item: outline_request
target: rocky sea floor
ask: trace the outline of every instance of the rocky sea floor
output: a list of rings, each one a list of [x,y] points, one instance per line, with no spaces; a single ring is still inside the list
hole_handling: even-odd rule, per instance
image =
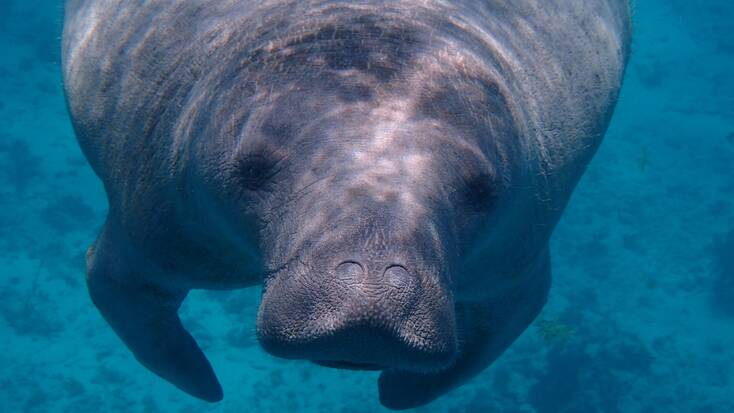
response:
[[[734,1],[645,0],[636,2],[633,54],[614,121],[601,148],[579,186],[552,240],[554,282],[549,302],[539,318],[494,366],[466,385],[417,412],[580,413],[605,412],[734,413],[734,169]],[[103,190],[77,147],[65,108],[59,64],[62,5],[56,1],[21,2],[7,0],[0,5],[0,170],[0,412],[382,412],[377,398],[376,373],[338,371],[271,357],[259,348],[254,335],[254,320],[259,298],[259,289],[224,292],[191,292],[181,312],[185,323],[209,356],[224,388],[225,400],[218,404],[207,404],[188,397],[139,366],[91,304],[84,283],[84,253],[103,222],[107,208]]]

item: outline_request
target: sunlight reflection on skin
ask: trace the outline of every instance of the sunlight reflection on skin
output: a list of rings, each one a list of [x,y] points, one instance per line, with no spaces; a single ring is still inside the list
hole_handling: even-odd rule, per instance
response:
[[[522,138],[516,142],[520,156],[539,180],[548,178],[545,171],[559,164],[576,164],[567,158],[584,157],[588,152],[586,138],[599,120],[580,123],[586,113],[594,113],[595,91],[613,89],[614,75],[606,72],[591,90],[578,91],[577,84],[590,84],[578,76],[591,76],[595,72],[568,69],[568,58],[548,45],[566,41],[547,29],[554,26],[574,27],[578,34],[573,41],[589,37],[609,43],[612,54],[622,49],[610,23],[600,18],[585,20],[589,13],[584,2],[567,3],[550,1],[526,0],[511,6],[500,0],[484,2],[450,2],[430,1],[395,3],[380,13],[387,18],[379,24],[382,31],[412,25],[428,34],[428,47],[412,56],[409,69],[404,70],[397,82],[378,87],[372,102],[343,102],[315,112],[315,117],[298,131],[304,135],[315,135],[321,124],[352,110],[376,122],[345,133],[354,135],[352,148],[346,153],[323,148],[321,158],[311,158],[312,165],[345,164],[342,168],[316,173],[306,168],[292,185],[295,195],[283,201],[284,205],[311,192],[324,191],[336,175],[346,177],[338,200],[344,207],[342,218],[359,212],[348,208],[357,204],[355,194],[369,194],[377,203],[393,203],[411,231],[431,220],[427,215],[426,194],[443,199],[451,188],[436,186],[447,151],[467,154],[461,159],[477,159],[476,165],[491,165],[504,185],[525,185],[511,180],[508,170],[515,161],[498,138],[483,143],[468,139],[431,119],[414,119],[420,94],[431,93],[436,78],[469,76],[494,81],[506,99]],[[162,33],[161,27],[177,27],[185,8],[179,4],[167,15],[154,14],[154,9],[166,6],[167,0],[154,0],[131,7],[100,2],[68,0],[67,10],[84,7],[76,21],[66,23],[70,30],[65,59],[67,89],[71,95],[84,90],[84,98],[71,107],[77,118],[94,123],[113,108],[124,114],[148,94],[148,79],[139,79],[140,68],[125,71],[119,59],[135,61],[145,57]],[[229,1],[221,2],[203,1],[202,23],[190,26],[194,47],[204,56],[231,48],[242,53],[240,47],[258,33],[271,33],[262,50],[288,60],[300,51],[295,48],[321,25],[333,25],[341,19],[339,9],[368,14],[378,3],[346,5],[324,2]],[[261,125],[256,121],[246,123],[242,113],[229,109],[239,103],[216,85],[227,80],[227,65],[214,66],[210,73],[204,72],[181,104],[180,115],[168,136],[172,171],[183,170],[201,142],[193,121],[206,113],[223,120],[218,135],[208,137],[220,145],[217,156],[222,159],[237,149],[230,143],[242,135],[252,135]],[[252,78],[241,78],[255,89],[250,101],[258,108],[252,119],[262,119],[276,101],[295,91],[295,82],[277,86],[253,71]],[[275,7],[295,7],[307,16],[297,22],[288,35],[268,32]],[[339,218],[315,209],[290,242],[306,240]],[[124,115],[110,128],[109,139],[88,143],[94,146],[116,147],[126,144]],[[128,46],[121,58],[109,44],[102,47],[106,33],[119,23],[142,18],[157,22],[143,27],[128,24],[115,30],[114,43]],[[254,54],[242,54],[252,62],[237,62],[246,72],[250,64],[275,62],[273,67],[257,67],[262,73],[271,74],[293,70],[279,60],[257,60]],[[128,92],[127,98],[82,83],[92,81],[102,84],[119,75],[120,89]],[[353,69],[341,71],[343,78],[358,79],[369,88],[375,81]],[[604,70],[609,54],[590,55],[586,64]],[[172,78],[155,79],[164,85],[187,73],[164,67],[172,62],[160,62]],[[422,19],[428,16],[445,16],[447,27],[433,26]],[[552,192],[563,188],[536,188],[538,199],[554,199]],[[472,100],[476,89],[462,88],[463,98]],[[324,66],[325,55],[317,55],[309,64]],[[90,76],[90,62],[99,64],[99,72]],[[216,95],[223,92],[228,104],[216,102]],[[295,152],[276,148],[283,143],[273,141],[273,151]],[[479,108],[471,115],[479,119],[484,115]],[[433,140],[428,150],[421,139]],[[266,18],[250,19],[251,15],[261,13]],[[290,144],[294,149],[302,143],[294,139]],[[203,22],[217,21],[227,15],[220,25]],[[512,13],[514,6],[522,9],[523,13]],[[328,159],[343,156],[341,163]],[[130,187],[132,203],[136,186]],[[490,123],[486,134],[494,134]],[[251,29],[242,34],[243,24]],[[122,168],[109,168],[114,174]],[[237,129],[245,122],[246,130]],[[313,20],[315,26],[303,23]]]

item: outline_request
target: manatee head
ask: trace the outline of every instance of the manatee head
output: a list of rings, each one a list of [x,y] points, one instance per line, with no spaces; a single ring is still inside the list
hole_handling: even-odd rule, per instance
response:
[[[371,102],[352,114],[338,111],[320,118],[318,127],[304,130],[286,156],[265,161],[278,171],[267,172],[272,198],[262,203],[260,245],[269,267],[257,323],[258,337],[266,350],[281,357],[303,358],[334,367],[373,369],[437,370],[449,366],[457,355],[458,339],[454,308],[455,273],[461,257],[471,248],[477,230],[491,215],[500,191],[497,164],[462,140],[453,140],[458,132],[430,116],[423,117],[411,104],[397,97],[381,102]],[[247,175],[257,167],[241,165]],[[280,116],[276,109],[270,116]]]
[[[460,350],[461,334],[454,308],[467,268],[466,259],[499,239],[492,234],[515,200],[508,188],[524,173],[518,166],[523,149],[505,94],[482,65],[463,54],[436,55],[418,29],[404,22],[392,24],[361,19],[360,30],[327,29],[329,36],[301,35],[290,43],[287,36],[269,46],[267,57],[256,54],[261,70],[236,83],[245,85],[232,100],[247,98],[246,110],[237,104],[224,105],[219,118],[234,119],[227,124],[244,126],[227,131],[207,131],[206,135],[226,136],[202,143],[202,183],[229,228],[234,228],[260,257],[266,268],[262,299],[257,318],[257,336],[264,349],[279,357],[305,359],[327,366],[357,369],[393,369],[421,372],[442,370],[452,364]]]

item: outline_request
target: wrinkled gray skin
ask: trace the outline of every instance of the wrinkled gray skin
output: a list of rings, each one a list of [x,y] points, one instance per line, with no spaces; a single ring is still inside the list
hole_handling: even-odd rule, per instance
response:
[[[279,357],[307,359],[330,367],[383,370],[378,383],[382,404],[397,410],[424,404],[466,381],[492,363],[532,321],[545,302],[550,282],[548,239],[576,183],[601,140],[615,104],[628,52],[630,26],[628,4],[621,0],[404,1],[67,0],[63,45],[63,67],[68,103],[80,145],[105,186],[110,204],[108,219],[87,257],[89,293],[104,317],[143,365],[188,393],[211,402],[223,398],[211,366],[176,314],[189,289],[232,289],[264,284],[257,324],[258,340],[267,351]]]

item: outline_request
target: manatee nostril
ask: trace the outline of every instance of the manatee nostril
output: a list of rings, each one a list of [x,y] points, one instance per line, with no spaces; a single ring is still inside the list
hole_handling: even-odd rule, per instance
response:
[[[354,261],[345,261],[336,266],[336,274],[339,279],[352,280],[359,278],[363,273],[363,269],[362,265]]]
[[[406,268],[401,265],[397,264],[393,264],[387,268],[384,273],[384,279],[386,283],[396,287],[404,287],[410,284],[410,276]]]

